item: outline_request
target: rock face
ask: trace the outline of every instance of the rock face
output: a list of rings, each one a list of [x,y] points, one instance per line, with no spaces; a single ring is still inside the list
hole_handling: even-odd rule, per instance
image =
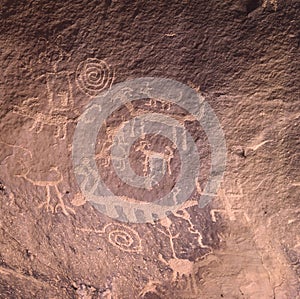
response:
[[[299,82],[299,0],[162,1],[34,1],[30,0],[16,1],[2,0],[0,6],[1,116],[0,133],[0,298],[240,298],[300,298],[300,176],[299,133],[300,129]],[[191,98],[162,83],[159,89],[145,83],[140,97],[133,98],[134,90],[126,82],[145,77],[164,78],[189,88]],[[92,149],[95,158],[80,159],[80,165],[74,165],[74,140],[84,141],[76,144],[79,149]],[[210,109],[192,113],[186,108],[194,93],[198,95],[201,106]],[[214,166],[221,163],[222,150],[218,132],[222,132],[226,145],[226,168],[221,180],[222,169]],[[206,192],[211,177],[218,178],[221,183],[214,197]],[[192,156],[191,143],[196,150],[198,159],[186,160]],[[193,180],[192,172],[194,165],[201,173]],[[112,194],[104,193],[101,183],[108,187]],[[88,129],[78,131],[80,123],[86,124]],[[206,116],[212,112],[219,124]],[[103,99],[99,105],[89,106],[99,98]],[[108,113],[102,123],[96,122]],[[218,124],[220,129],[209,131]],[[124,205],[137,208],[127,210]],[[157,216],[162,211],[166,217]],[[157,203],[165,198],[162,206]],[[124,159],[122,149],[128,156]]]

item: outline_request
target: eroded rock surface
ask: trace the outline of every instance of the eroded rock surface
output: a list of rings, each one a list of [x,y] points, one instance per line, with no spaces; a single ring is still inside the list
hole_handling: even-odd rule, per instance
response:
[[[0,59],[1,63],[0,116],[0,298],[206,298],[270,298],[287,299],[300,298],[300,232],[299,119],[299,0],[266,0],[194,1],[44,1],[16,1],[2,0],[0,5]],[[125,90],[120,97],[120,106],[99,129],[94,152],[99,175],[115,194],[128,201],[152,203],[171,191],[182,169],[179,152],[174,142],[158,134],[146,134],[139,125],[139,136],[130,148],[130,166],[138,176],[148,176],[155,161],[164,161],[165,170],[161,184],[150,180],[143,191],[123,182],[114,171],[118,167],[125,170],[121,160],[117,167],[110,158],[114,137],[125,123],[147,114],[162,114],[175,119],[183,126],[174,133],[179,140],[185,137],[180,130],[190,131],[199,154],[201,174],[195,183],[193,192],[184,205],[164,218],[150,223],[127,223],[113,219],[102,213],[82,194],[72,160],[72,144],[76,125],[86,108],[100,92],[108,92],[118,83],[145,76],[169,78],[190,86],[208,102],[218,118],[226,139],[227,155],[226,169],[217,196],[204,207],[199,207],[198,202],[208,180],[212,155],[210,141],[198,120],[180,106],[160,98],[143,98],[128,103],[124,100],[131,90]],[[99,111],[92,111],[88,121],[92,121]],[[117,135],[126,144],[129,136]],[[96,183],[86,188],[97,188]]]

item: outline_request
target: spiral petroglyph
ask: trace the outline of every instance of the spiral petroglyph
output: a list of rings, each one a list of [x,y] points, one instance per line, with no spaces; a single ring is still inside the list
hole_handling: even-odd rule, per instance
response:
[[[81,231],[86,232],[98,234],[106,238],[111,245],[118,248],[120,250],[125,252],[138,253],[142,251],[142,246],[141,239],[137,231],[127,225],[122,224],[118,223],[110,223],[106,225],[101,229],[92,229],[76,228]]]
[[[114,246],[118,247],[120,250],[128,252],[137,252],[141,251],[141,241],[140,237],[137,232],[128,226],[112,223],[105,226],[104,230],[108,237],[108,241]]]
[[[96,58],[89,58],[80,63],[77,68],[76,73],[76,81],[77,85],[81,91],[90,96],[95,96],[105,89],[110,88],[111,85],[114,79],[114,71],[104,60],[100,60]]]

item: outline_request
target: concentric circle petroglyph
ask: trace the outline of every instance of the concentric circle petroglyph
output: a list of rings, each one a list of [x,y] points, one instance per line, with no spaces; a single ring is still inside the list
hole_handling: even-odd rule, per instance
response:
[[[100,60],[96,58],[88,58],[87,60],[83,61],[78,65],[76,73],[76,82],[81,91],[90,96],[95,96],[105,89],[110,87],[113,81],[114,77],[114,71],[104,60]]]
[[[106,225],[104,229],[104,230],[108,237],[109,242],[114,246],[118,247],[120,250],[128,252],[137,252],[141,251],[141,239],[137,232],[131,228],[127,226],[119,224],[113,223]]]
[[[80,118],[75,131],[73,143],[73,160],[76,178],[83,194],[98,210],[107,215],[120,221],[138,223],[152,222],[162,218],[181,207],[184,202],[190,198],[196,188],[195,183],[201,174],[200,169],[199,147],[196,143],[193,132],[188,131],[185,121],[197,121],[205,133],[210,149],[210,171],[205,185],[198,200],[199,206],[204,207],[216,194],[225,169],[226,159],[226,147],[224,135],[218,119],[213,110],[203,97],[193,89],[172,79],[146,77],[127,81],[115,85],[108,91],[99,94],[86,108]],[[139,160],[143,160],[143,174],[137,173],[130,161],[130,154],[133,148],[139,153]],[[188,113],[182,121],[170,113],[173,105],[180,107]],[[159,150],[156,146],[155,142],[149,142],[151,136],[157,136],[171,143],[164,143]],[[161,196],[157,196],[158,190],[167,184],[171,189],[163,192]],[[120,113],[121,121],[114,118],[123,106],[127,109]],[[114,173],[113,180],[105,178],[107,173]],[[115,189],[110,186],[111,181],[117,181]],[[179,167],[174,165],[175,158],[180,160]],[[95,153],[99,143],[101,144],[99,154]],[[119,194],[120,189],[130,191]],[[140,107],[132,104],[141,101]],[[99,132],[103,133],[98,143]],[[99,171],[99,167],[104,167],[105,171]],[[148,196],[150,200],[142,201]],[[150,110],[145,109],[148,104]],[[158,109],[151,110],[154,106]]]

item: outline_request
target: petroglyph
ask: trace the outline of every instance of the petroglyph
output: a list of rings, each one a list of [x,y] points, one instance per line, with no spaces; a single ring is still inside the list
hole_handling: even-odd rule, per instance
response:
[[[182,259],[177,257],[176,252],[174,246],[174,239],[179,238],[179,233],[173,236],[170,229],[172,225],[172,221],[167,217],[160,220],[160,224],[166,229],[166,232],[158,228],[160,232],[169,238],[170,246],[172,253],[172,258],[167,261],[162,255],[159,255],[159,259],[169,267],[172,269],[173,273],[172,280],[175,284],[178,289],[182,289],[192,295],[199,295],[197,289],[197,283],[195,275],[195,262],[187,259]],[[202,240],[202,235],[194,226],[191,220],[191,216],[183,206],[181,209],[172,213],[177,217],[182,219],[188,222],[189,226],[188,230],[192,234],[198,235],[198,240],[199,247],[204,248],[209,248],[211,253],[211,247],[204,244]],[[197,201],[193,202],[189,202],[189,206],[197,205]]]
[[[111,223],[104,226],[102,230],[89,229],[85,229],[77,228],[78,229],[85,232],[89,232],[106,235],[110,244],[125,252],[138,253],[142,251],[141,239],[137,231],[126,225],[115,223]]]
[[[65,112],[71,109],[74,109],[74,102],[71,81],[70,76],[70,72],[64,71],[53,73],[47,71],[46,75],[46,83],[48,100],[48,104],[50,112],[49,114],[52,114],[56,112]]]
[[[46,211],[54,213],[61,209],[63,213],[67,216],[69,215],[68,210],[75,215],[75,211],[71,208],[65,205],[63,198],[63,194],[59,191],[58,186],[63,180],[63,175],[58,169],[58,167],[50,167],[48,175],[54,179],[49,180],[34,180],[30,178],[31,169],[26,166],[24,162],[21,162],[23,167],[20,174],[17,174],[14,176],[22,178],[35,186],[40,187],[44,187],[46,190],[46,198],[45,202],[38,206],[41,208],[46,207]],[[55,205],[51,205],[51,188],[56,196],[58,201]]]
[[[165,161],[167,164],[168,174],[171,175],[171,162],[174,157],[174,148],[172,149],[168,146],[165,147],[164,152],[160,152],[154,151],[150,149],[150,142],[145,140],[141,140],[139,144],[136,148],[136,151],[140,151],[145,155],[145,159],[144,164],[143,162],[144,167],[143,171],[145,175],[148,173],[148,168],[151,163],[148,163],[153,159],[162,159],[164,164]]]
[[[194,296],[200,294],[198,293],[197,280],[195,274],[195,265],[193,261],[188,261],[190,260],[186,259],[173,258],[166,261],[160,253],[159,257],[160,261],[161,261],[165,264],[172,269],[173,272],[172,281],[177,289],[184,291]]]
[[[0,165],[3,164],[7,163],[6,162],[5,160],[12,156],[17,160],[19,161],[21,158],[21,160],[32,159],[32,152],[28,149],[22,146],[9,143],[5,142],[0,140],[0,144],[6,145],[14,150],[21,150],[21,156],[20,154],[16,157],[15,158],[16,153],[14,152],[11,153],[13,154],[9,154],[0,161]]]
[[[276,0],[263,0],[262,7],[265,7],[263,8],[267,7],[268,4],[271,4],[276,12],[277,8],[278,8],[278,1]]]
[[[157,286],[161,285],[161,282],[156,280],[150,280],[144,287],[140,293],[139,292],[139,297],[143,297],[144,296],[148,293],[153,293],[159,295],[159,294],[157,290]]]
[[[116,133],[120,131],[121,132],[125,125],[124,121],[123,123],[116,127],[110,127],[105,124],[107,123],[103,124],[105,125],[106,134],[108,138],[106,140],[102,145],[102,146],[99,152],[95,155],[95,159],[102,159],[105,161],[101,164],[105,167],[107,167],[110,163],[111,159],[111,155],[110,155],[114,140],[114,135],[115,137]],[[125,144],[125,139],[123,136],[123,140]],[[101,142],[101,141],[102,140],[98,141]]]
[[[68,61],[71,59],[71,55],[64,50],[63,49],[60,45],[62,41],[62,37],[63,36],[59,35],[52,41],[50,41],[44,38],[40,38],[38,41],[38,45],[41,44],[43,48],[43,49],[40,54],[38,60],[38,62],[42,64],[46,64],[48,66],[52,66],[54,72],[57,72],[59,64],[63,61]]]
[[[293,186],[300,186],[300,182],[296,182],[294,183],[290,184]]]
[[[82,92],[90,96],[95,96],[105,89],[110,88],[114,80],[114,71],[104,60],[100,60],[96,58],[88,58],[87,60],[83,61],[78,65],[76,73],[76,81],[77,85]]]
[[[65,115],[59,114],[45,114],[34,109],[38,106],[38,98],[29,98],[22,103],[22,106],[13,106],[13,112],[19,115],[32,119],[33,123],[29,130],[31,131],[34,130],[39,133],[43,130],[45,125],[54,126],[55,128],[55,133],[54,135],[56,138],[65,139],[67,134],[67,128],[68,124],[74,122],[74,120]]]
[[[241,185],[237,180],[232,187],[228,193],[224,188],[220,188],[218,192],[218,195],[221,201],[224,205],[224,209],[212,209],[210,212],[212,219],[213,222],[217,222],[216,213],[223,213],[228,217],[230,221],[236,221],[236,217],[235,214],[237,213],[241,213],[249,224],[250,220],[250,218],[249,217],[245,211],[241,209],[233,208],[233,202],[235,199],[239,199],[243,197],[244,196],[243,191]]]

